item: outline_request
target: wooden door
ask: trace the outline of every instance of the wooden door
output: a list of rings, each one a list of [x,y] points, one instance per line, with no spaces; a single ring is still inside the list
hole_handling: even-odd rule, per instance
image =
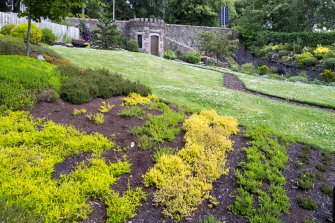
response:
[[[157,36],[151,36],[151,54],[154,55],[159,56],[159,37]]]

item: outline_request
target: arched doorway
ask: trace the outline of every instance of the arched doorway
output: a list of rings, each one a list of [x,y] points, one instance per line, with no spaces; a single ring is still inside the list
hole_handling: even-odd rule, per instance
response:
[[[153,35],[151,37],[151,54],[154,55],[159,56],[159,36]]]

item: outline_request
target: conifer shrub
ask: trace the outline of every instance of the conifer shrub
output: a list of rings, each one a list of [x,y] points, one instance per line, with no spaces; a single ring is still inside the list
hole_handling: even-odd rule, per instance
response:
[[[81,104],[92,100],[92,99],[97,97],[106,99],[110,97],[115,96],[127,95],[133,92],[146,96],[151,93],[150,89],[144,85],[138,82],[133,82],[125,79],[120,75],[115,73],[111,73],[107,70],[103,69],[96,70],[88,69],[82,69],[72,66],[59,66],[60,73],[62,74],[62,80],[61,97],[65,100],[70,102],[74,104]]]

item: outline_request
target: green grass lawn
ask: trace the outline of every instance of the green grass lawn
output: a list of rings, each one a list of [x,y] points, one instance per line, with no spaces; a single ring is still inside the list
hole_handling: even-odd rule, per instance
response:
[[[267,125],[277,132],[291,136],[298,141],[310,144],[325,150],[335,151],[335,113],[314,108],[309,108],[276,101],[262,97],[228,89],[222,88],[223,75],[221,73],[188,66],[160,58],[138,53],[133,53],[122,51],[110,51],[79,49],[58,48],[54,49],[65,58],[80,66],[94,68],[106,68],[119,73],[132,80],[137,80],[151,87],[153,92],[165,100],[179,104],[192,107],[196,109],[215,108],[219,113],[232,116],[238,119],[242,125]]]
[[[276,96],[293,100],[329,107],[335,108],[335,87],[318,85],[309,84],[297,82],[292,82],[281,80],[276,80],[259,77],[240,73],[236,72],[228,71],[237,76],[245,85],[247,89],[270,95]]]

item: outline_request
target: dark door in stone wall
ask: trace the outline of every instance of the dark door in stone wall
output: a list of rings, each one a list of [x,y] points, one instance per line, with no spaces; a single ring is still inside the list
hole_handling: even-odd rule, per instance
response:
[[[151,36],[151,54],[154,55],[159,56],[158,43],[159,45],[159,37],[157,36]]]

